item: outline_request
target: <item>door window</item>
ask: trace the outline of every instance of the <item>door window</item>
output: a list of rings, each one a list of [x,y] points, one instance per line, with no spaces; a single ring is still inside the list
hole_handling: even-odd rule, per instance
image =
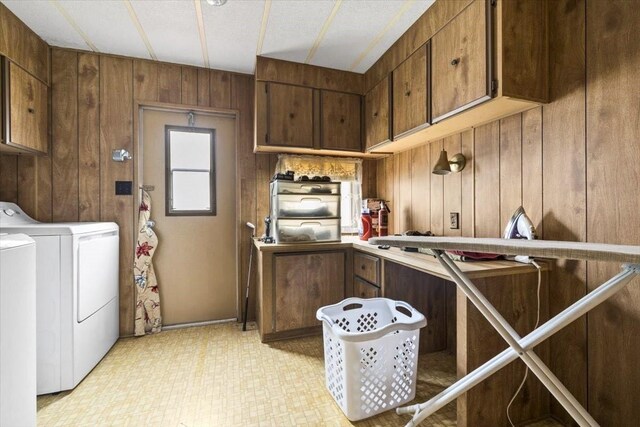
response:
[[[173,126],[166,125],[165,129],[166,159],[166,214],[175,216],[202,215],[216,215],[215,158],[215,129]]]

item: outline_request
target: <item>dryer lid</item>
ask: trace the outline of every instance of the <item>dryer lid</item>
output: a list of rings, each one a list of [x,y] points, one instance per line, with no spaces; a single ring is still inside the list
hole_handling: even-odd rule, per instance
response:
[[[114,231],[118,231],[118,225],[112,222],[80,222],[58,223],[42,223],[28,216],[18,205],[8,202],[0,202],[0,230],[4,232],[19,233],[24,233],[32,236],[45,235],[67,235],[95,233]]]

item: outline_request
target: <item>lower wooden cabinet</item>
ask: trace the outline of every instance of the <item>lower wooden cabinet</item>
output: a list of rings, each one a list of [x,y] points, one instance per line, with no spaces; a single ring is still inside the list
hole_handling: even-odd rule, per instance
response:
[[[312,334],[321,331],[321,322],[316,319],[316,312],[321,307],[341,302],[347,295],[347,290],[352,287],[351,251],[338,249],[321,251],[274,252],[258,251],[258,327],[263,342]]]

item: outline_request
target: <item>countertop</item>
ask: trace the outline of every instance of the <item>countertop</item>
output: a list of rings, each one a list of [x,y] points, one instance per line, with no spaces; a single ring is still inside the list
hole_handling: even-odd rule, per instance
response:
[[[394,247],[387,249],[380,249],[376,246],[361,240],[356,236],[343,236],[340,242],[313,243],[266,244],[254,238],[254,243],[257,249],[262,252],[278,253],[299,252],[310,252],[353,248],[358,251],[375,256],[449,280],[451,278],[437,260],[432,256],[425,254],[413,252],[406,252]],[[480,261],[460,262],[456,263],[459,267],[470,278],[492,277],[506,275],[529,273],[536,271],[535,267],[529,264],[524,264],[511,261],[497,260],[493,261]],[[545,270],[549,268],[546,263],[540,264]]]

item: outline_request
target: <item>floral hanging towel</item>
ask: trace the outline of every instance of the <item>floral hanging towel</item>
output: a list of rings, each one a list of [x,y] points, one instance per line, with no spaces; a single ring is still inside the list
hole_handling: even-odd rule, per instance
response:
[[[151,199],[147,191],[142,190],[142,199],[139,209],[139,229],[134,262],[134,277],[136,288],[135,336],[141,336],[148,332],[153,333],[160,332],[162,326],[158,285],[152,262],[152,258],[158,243],[158,239],[152,228],[153,224],[150,220]]]

